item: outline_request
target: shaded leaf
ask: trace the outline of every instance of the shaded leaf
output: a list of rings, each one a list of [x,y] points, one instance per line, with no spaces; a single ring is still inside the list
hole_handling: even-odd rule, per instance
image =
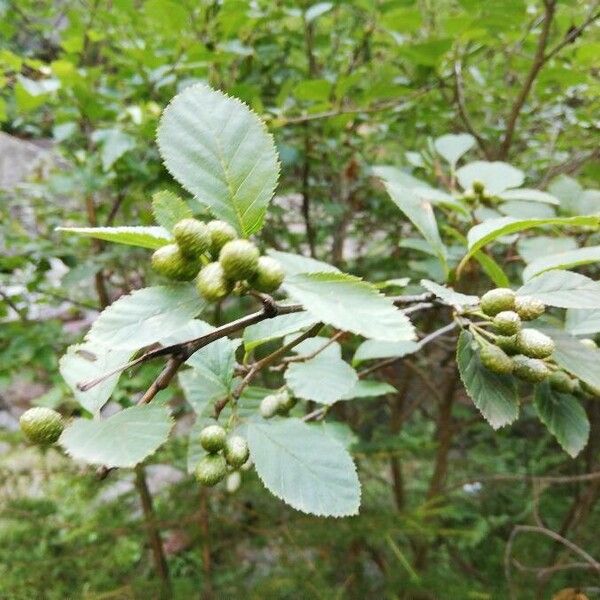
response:
[[[119,227],[58,227],[56,231],[61,231],[78,234],[84,236],[112,242],[152,249],[156,249],[171,242],[172,239],[168,231],[162,227],[150,226],[123,226]]]
[[[565,308],[600,308],[600,283],[580,274],[568,271],[554,270],[545,272],[531,279],[517,290],[517,296],[531,296],[547,305]]]

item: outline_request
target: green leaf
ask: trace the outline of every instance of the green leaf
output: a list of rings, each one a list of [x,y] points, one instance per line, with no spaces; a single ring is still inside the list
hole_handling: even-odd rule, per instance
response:
[[[193,217],[193,213],[187,204],[175,193],[164,190],[156,193],[152,196],[152,211],[156,222],[166,230],[170,232],[176,223],[184,219]]]
[[[463,260],[464,261],[487,244],[501,237],[528,229],[548,225],[554,225],[568,227],[583,227],[587,226],[596,227],[600,224],[600,218],[592,216],[586,217],[574,217],[568,218],[560,217],[556,217],[545,219],[529,219],[521,220],[510,217],[504,217],[486,220],[470,229],[467,236],[469,251]]]
[[[499,197],[506,201],[511,201],[515,200],[519,201],[536,202],[545,203],[555,205],[559,205],[560,203],[558,199],[549,193],[534,189],[524,188],[517,189],[512,189],[504,191],[499,194]]]
[[[150,405],[136,406],[123,410],[104,420],[77,419],[63,431],[59,441],[64,450],[74,459],[97,465],[105,465],[109,467],[133,467],[155,452],[167,439],[173,423],[167,410],[163,407]]]
[[[517,248],[520,255],[527,264],[539,258],[552,254],[561,253],[578,248],[576,240],[570,237],[535,236],[537,237],[523,237],[518,240],[517,244]]]
[[[414,192],[406,187],[401,186],[384,179],[386,189],[392,200],[413,224],[421,234],[431,245],[445,270],[447,269],[447,251],[441,239],[433,210],[430,203],[417,197]]]
[[[434,294],[446,304],[453,306],[471,306],[479,303],[479,297],[472,295],[466,295],[455,291],[448,287],[440,285],[432,281],[423,278],[420,283],[425,289]]]
[[[420,349],[420,344],[415,341],[409,341],[391,342],[375,340],[365,340],[358,348],[355,353],[353,360],[353,365],[363,361],[383,358],[400,357],[414,353]]]
[[[469,396],[491,426],[496,429],[511,423],[518,417],[519,407],[517,392],[514,380],[512,376],[494,373],[483,366],[480,361],[478,353],[474,348],[474,340],[472,335],[466,331],[462,331],[459,337],[457,348],[457,363],[461,379]]]
[[[397,392],[396,388],[388,383],[382,381],[361,379],[357,381],[353,388],[340,399],[347,400],[358,398],[365,398],[376,397]]]
[[[541,219],[552,218],[556,216],[555,207],[548,204],[537,203],[522,201],[513,200],[504,202],[498,206],[498,211],[503,215],[521,220],[530,219]]]
[[[565,308],[586,308],[593,309],[600,308],[600,284],[583,275],[568,271],[555,270],[545,272],[531,279],[517,290],[517,296],[531,296],[547,305]]]
[[[550,432],[557,440],[561,447],[574,459],[587,444],[590,430],[590,425],[585,411],[576,398],[569,394],[558,393],[550,387],[549,382],[544,382],[536,386],[535,397],[535,403],[539,418],[546,426]]]
[[[592,263],[600,262],[600,246],[590,246],[559,253],[543,256],[531,262],[524,270],[522,276],[524,281],[527,281],[543,272],[554,269],[569,269],[574,267]]]
[[[171,242],[172,239],[168,231],[162,227],[150,226],[140,226],[136,227],[123,226],[119,227],[58,227],[56,231],[63,231],[112,242],[152,249],[156,249]]]
[[[321,404],[330,405],[343,398],[358,383],[358,377],[356,371],[341,359],[341,352],[338,344],[332,344],[313,358],[302,362],[290,363],[285,373],[285,381],[296,397],[317,402]]]
[[[317,322],[313,316],[305,312],[286,314],[262,321],[245,329],[243,336],[245,350],[248,352],[257,347],[265,343],[305,329],[313,325]]]
[[[161,155],[168,170],[202,204],[206,206],[219,218],[228,222],[236,228],[240,234],[246,237],[262,228],[266,211],[278,180],[279,167],[275,145],[263,122],[243,103],[203,84],[196,84],[187,88],[173,99],[164,111],[158,130],[157,139]]]
[[[478,251],[472,256],[479,264],[483,270],[494,283],[499,287],[510,287],[510,282],[507,276],[504,272],[499,264],[490,256],[481,251]]]
[[[592,386],[600,389],[600,350],[588,347],[566,332],[552,328],[544,328],[544,332],[551,336],[555,343],[556,347],[552,357],[558,366]]]
[[[246,433],[252,459],[259,477],[269,491],[294,508],[303,512],[320,516],[342,517],[357,514],[360,502],[360,485],[352,459],[345,448],[320,428],[312,427],[296,418],[266,421],[252,421],[247,424]]]
[[[79,344],[70,346],[59,362],[59,371],[71,390],[77,402],[92,414],[96,414],[110,397],[117,384],[120,374],[117,373],[84,393],[77,388],[77,384],[93,380],[127,363],[131,355],[131,350],[114,349],[97,344]]]
[[[133,137],[118,129],[105,129],[94,131],[91,137],[93,141],[101,144],[101,157],[103,170],[108,171],[114,164],[121,157],[127,152],[135,148],[135,141]]]
[[[494,195],[501,193],[510,188],[516,188],[522,185],[524,178],[524,173],[520,170],[504,162],[496,162],[476,161],[459,168],[456,172],[456,176],[459,183],[464,190],[468,190],[472,188],[473,182],[478,181],[484,184],[487,192]]]
[[[315,4],[314,4],[307,9],[304,15],[306,22],[311,22],[315,20],[333,8],[333,2],[320,2]]]
[[[411,340],[416,336],[411,321],[371,284],[363,281],[359,278],[341,273],[329,272],[331,273],[311,273],[295,275],[286,279],[284,286],[289,296],[303,305],[305,309],[317,319],[345,331],[349,331],[370,338],[392,341]]]
[[[448,134],[437,138],[434,142],[434,146],[436,150],[451,166],[454,169],[461,156],[462,156],[475,145],[475,139],[471,134]]]
[[[600,310],[580,309],[568,309],[566,312],[565,329],[570,333],[574,335],[591,335],[600,332]]]
[[[119,299],[104,310],[93,324],[85,339],[91,343],[96,343],[114,348],[135,350],[154,343],[187,324],[192,318],[201,312],[205,304],[198,294],[193,285],[183,284],[168,286],[158,286],[141,289]]]
[[[269,255],[280,263],[285,272],[286,276],[290,276],[305,273],[322,273],[326,272],[339,273],[342,271],[332,265],[315,259],[295,254],[272,250],[267,250]]]

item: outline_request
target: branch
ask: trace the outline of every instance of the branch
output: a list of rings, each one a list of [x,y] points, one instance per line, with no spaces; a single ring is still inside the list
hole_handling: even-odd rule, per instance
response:
[[[522,109],[529,94],[536,78],[546,61],[545,53],[550,31],[551,24],[554,17],[556,5],[556,0],[544,0],[545,10],[542,28],[533,61],[520,91],[512,106],[508,117],[506,131],[498,152],[498,158],[502,159],[506,158],[513,141],[516,125]]]
[[[595,21],[600,18],[600,11],[594,12],[598,6],[598,2],[596,2],[587,19],[580,25],[569,30],[561,42],[559,43],[547,53],[544,58],[544,62],[546,62],[556,55],[559,52],[567,45],[573,43],[583,32],[583,31]]]

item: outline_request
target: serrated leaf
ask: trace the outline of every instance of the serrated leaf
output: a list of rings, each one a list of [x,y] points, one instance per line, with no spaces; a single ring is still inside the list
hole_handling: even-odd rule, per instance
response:
[[[569,309],[566,311],[565,328],[569,333],[576,335],[591,335],[600,332],[600,309],[595,310],[585,309]]]
[[[551,254],[555,254],[569,251],[577,248],[577,244],[576,240],[570,237],[535,236],[537,237],[523,237],[518,240],[517,244],[517,248],[520,255],[527,264],[537,259]]]
[[[169,172],[202,204],[208,207],[217,217],[230,223],[245,237],[259,230],[263,224],[267,207],[272,197],[279,176],[279,166],[274,142],[260,118],[243,103],[203,84],[196,84],[187,88],[173,99],[163,113],[158,130],[157,137],[160,153]]]
[[[565,308],[586,308],[593,309],[600,308],[600,283],[580,274],[568,271],[554,270],[545,272],[531,279],[517,290],[517,296],[531,296],[547,305]]]
[[[156,342],[163,338],[170,332],[180,329],[202,310],[205,305],[192,284],[182,284],[169,286],[158,286],[141,289],[119,299],[103,311],[93,324],[86,338],[89,342],[120,349],[138,349]]]
[[[434,142],[434,146],[437,152],[454,168],[461,156],[462,156],[475,145],[475,139],[472,135],[463,133],[464,134],[447,134],[437,138]]]
[[[296,254],[272,250],[268,250],[268,254],[279,262],[285,272],[286,276],[290,276],[305,273],[318,273],[329,272],[340,273],[341,271],[333,265],[311,258]]]
[[[479,296],[462,294],[448,287],[440,285],[432,281],[423,278],[420,283],[425,289],[434,294],[446,304],[453,306],[471,306],[479,303]]]
[[[122,226],[120,227],[58,227],[57,230],[116,243],[152,249],[157,249],[171,242],[172,238],[168,231],[162,227],[150,226]]]
[[[587,247],[579,248],[556,254],[552,254],[540,257],[528,264],[524,270],[522,276],[524,281],[527,281],[543,272],[555,269],[568,269],[587,264],[600,262],[600,246]]]
[[[396,388],[390,384],[382,381],[361,379],[357,381],[353,388],[340,399],[345,400],[349,400],[359,398],[367,398],[376,397],[397,392]]]
[[[342,517],[357,514],[360,503],[360,486],[353,461],[345,448],[337,441],[320,429],[293,418],[267,421],[249,421],[245,429],[252,459],[259,477],[269,491],[294,508],[303,512],[320,516]]]
[[[544,328],[544,332],[551,336],[555,343],[555,350],[552,356],[557,365],[566,371],[577,377],[591,386],[600,388],[600,350],[592,348],[583,344],[578,339],[563,331],[552,328]]]
[[[330,405],[343,398],[358,383],[358,377],[356,371],[340,358],[333,353],[324,351],[313,358],[302,362],[291,363],[285,371],[285,381],[296,397],[317,402],[321,404]]]
[[[110,397],[117,384],[120,374],[117,373],[89,390],[85,392],[78,390],[77,385],[97,378],[128,362],[132,352],[128,349],[122,350],[104,347],[99,344],[80,344],[70,346],[59,362],[59,371],[71,390],[77,402],[92,414],[96,414]]]
[[[408,318],[394,306],[392,301],[379,293],[375,286],[363,281],[359,278],[341,273],[321,273],[299,274],[287,278],[284,283],[284,287],[290,297],[304,306],[307,311],[317,319],[345,331],[349,331],[369,338],[393,341],[409,340],[415,337],[414,327]]]
[[[467,259],[487,244],[501,237],[529,229],[542,226],[551,225],[570,227],[598,226],[600,223],[600,218],[592,216],[586,217],[556,217],[545,219],[528,219],[522,220],[509,217],[504,217],[486,220],[470,229],[467,235],[469,250],[463,261]]]
[[[62,433],[59,443],[72,458],[92,464],[114,467],[133,467],[155,452],[167,439],[173,423],[165,407],[148,405],[146,406],[136,406],[123,410],[104,420],[77,419]]]
[[[388,180],[384,179],[384,183],[389,196],[396,205],[413,224],[430,245],[431,244],[445,271],[447,267],[447,250],[441,239],[436,220],[431,204],[425,200],[418,197],[413,190],[399,185]],[[375,171],[379,173],[382,171]]]
[[[555,205],[561,204],[557,198],[550,194],[536,189],[522,188],[512,189],[504,191],[499,194],[499,197],[507,201],[517,200],[518,201],[537,202]]]
[[[246,328],[243,335],[244,345],[246,353],[261,345],[267,342],[275,340],[305,329],[315,324],[316,320],[313,316],[305,312],[287,314],[268,319]]]
[[[156,222],[166,230],[170,232],[176,223],[184,219],[193,217],[193,213],[187,204],[176,194],[166,190],[155,193],[152,197],[152,211]]]
[[[472,189],[473,182],[478,181],[484,184],[487,192],[491,194],[498,194],[510,188],[516,188],[522,185],[525,176],[523,172],[507,163],[499,161],[494,162],[480,161],[476,161],[459,168],[456,172],[456,176],[459,183],[464,190]]]
[[[590,430],[590,425],[585,411],[576,398],[569,394],[560,393],[552,389],[547,381],[536,386],[535,397],[535,403],[539,418],[557,440],[561,447],[574,459],[587,444]]]
[[[470,333],[462,331],[459,337],[457,348],[457,363],[461,379],[469,396],[491,426],[496,429],[511,423],[518,417],[519,408],[517,392],[514,380],[512,376],[494,373],[483,366],[476,351],[473,347],[474,342],[473,337]]]
[[[362,361],[384,358],[401,357],[414,353],[420,349],[420,345],[417,341],[412,341],[389,342],[377,340],[365,340],[356,351],[352,362],[356,364]]]

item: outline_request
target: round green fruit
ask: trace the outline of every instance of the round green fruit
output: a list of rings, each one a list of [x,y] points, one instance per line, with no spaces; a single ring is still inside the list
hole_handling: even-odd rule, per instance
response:
[[[223,268],[227,278],[238,281],[241,280],[249,280],[257,273],[259,257],[259,252],[255,245],[247,240],[240,239],[227,242],[222,248],[219,255],[219,262]]]
[[[217,424],[211,425],[204,428],[200,433],[199,439],[202,446],[207,452],[212,453],[218,452],[224,448],[226,439],[226,432],[224,428]]]
[[[517,333],[521,327],[521,319],[517,313],[513,311],[502,311],[495,316],[493,320],[493,324],[498,333],[507,336],[511,336]]]
[[[229,465],[235,468],[239,468],[246,463],[249,457],[249,449],[246,440],[240,436],[231,436],[225,441],[224,454],[226,460]]]
[[[533,383],[538,383],[544,380],[550,375],[550,371],[546,365],[542,360],[522,355],[517,355],[512,357],[513,365],[513,374],[523,380]]]
[[[213,262],[203,267],[198,276],[196,281],[196,285],[199,292],[208,302],[215,302],[220,300],[227,296],[231,291],[233,287],[231,283],[227,278],[221,264],[217,262]]]
[[[508,288],[497,288],[487,292],[487,293],[482,296],[480,303],[481,310],[488,316],[494,316],[503,311],[510,311],[514,309],[515,295],[514,291]]]
[[[228,242],[237,239],[237,232],[229,223],[218,220],[215,220],[208,222],[207,227],[211,237],[211,250],[212,256],[216,259],[218,256],[221,249]]]
[[[43,407],[34,407],[22,414],[20,418],[20,428],[28,440],[33,443],[41,445],[49,445],[55,443],[60,436],[64,428],[64,421],[61,415],[57,412],[51,409]]]
[[[524,296],[515,298],[515,305],[514,309],[518,314],[522,320],[527,321],[533,320],[541,316],[545,311],[545,305],[541,302],[528,296]]]
[[[258,265],[257,270],[250,283],[254,289],[261,292],[270,293],[278,289],[283,281],[284,277],[284,272],[279,262],[272,258],[267,256],[261,256],[258,260]]]
[[[152,267],[158,273],[170,279],[182,281],[188,281],[193,279],[197,275],[200,268],[200,261],[184,257],[178,245],[176,244],[168,244],[157,249],[152,256]]]
[[[577,385],[576,381],[569,376],[566,372],[562,371],[555,371],[550,375],[549,380],[550,386],[555,390],[562,393],[575,393]]]
[[[513,370],[513,363],[511,359],[503,350],[496,346],[491,344],[484,344],[480,351],[480,358],[481,362],[486,368],[495,373],[502,374],[510,374]]]
[[[588,348],[596,350],[598,347],[596,343],[593,339],[589,338],[582,338],[584,339],[580,339],[580,342],[586,346]]]
[[[260,413],[263,418],[268,419],[276,415],[279,409],[280,405],[280,400],[277,394],[269,394],[263,398],[260,404]]]
[[[294,397],[290,395],[289,391],[286,389],[282,389],[277,395],[279,404],[278,409],[278,414],[285,415],[294,407],[297,401]]]
[[[214,486],[224,478],[227,472],[227,464],[225,458],[219,454],[208,454],[201,459],[195,469],[195,476],[199,483],[206,486]]]
[[[517,346],[521,354],[523,354],[531,358],[547,358],[555,351],[555,343],[550,337],[535,329],[531,328],[527,328],[521,330],[517,335],[516,340]]]
[[[211,247],[211,235],[206,224],[198,220],[191,218],[186,218],[176,223],[172,232],[182,254],[187,257],[193,258],[197,258],[209,251]]]

